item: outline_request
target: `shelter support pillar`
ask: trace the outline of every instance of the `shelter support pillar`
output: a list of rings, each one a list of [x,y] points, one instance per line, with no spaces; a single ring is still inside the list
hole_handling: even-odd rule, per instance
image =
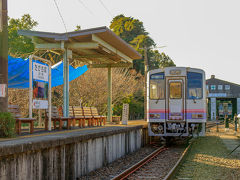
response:
[[[112,122],[112,71],[111,67],[108,67],[108,111],[107,120],[108,122]]]
[[[72,51],[71,51],[67,49],[65,49],[63,56],[63,79],[64,83],[63,88],[63,97],[64,101],[63,108],[63,115],[64,117],[68,117],[69,113],[69,58],[72,58]]]
[[[237,114],[240,114],[240,98],[237,98]]]

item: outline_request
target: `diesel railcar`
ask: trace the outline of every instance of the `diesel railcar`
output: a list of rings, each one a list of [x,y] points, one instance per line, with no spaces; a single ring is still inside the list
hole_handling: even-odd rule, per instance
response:
[[[205,72],[200,69],[191,68],[187,67],[169,67],[161,69],[157,69],[149,71],[147,77],[147,116],[149,137],[150,136],[175,137],[180,136],[184,137],[193,135],[196,133],[201,136],[205,136],[205,125],[207,116],[206,95],[206,91]]]

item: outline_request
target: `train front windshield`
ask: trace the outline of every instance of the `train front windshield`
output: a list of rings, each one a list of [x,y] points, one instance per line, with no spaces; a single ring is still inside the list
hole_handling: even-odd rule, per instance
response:
[[[203,88],[202,79],[202,74],[193,72],[188,72],[187,75],[187,86],[188,92],[187,90],[188,99],[202,99],[203,95],[203,90],[202,86]]]

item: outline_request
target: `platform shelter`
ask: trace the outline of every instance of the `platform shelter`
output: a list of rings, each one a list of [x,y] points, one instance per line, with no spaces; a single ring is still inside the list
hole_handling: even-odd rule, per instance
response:
[[[69,108],[69,63],[74,64],[75,67],[87,64],[89,68],[108,68],[108,121],[112,121],[112,68],[132,67],[133,60],[141,59],[141,55],[133,48],[108,28],[104,26],[105,27],[101,27],[64,33],[58,33],[46,32],[23,30],[19,30],[18,34],[31,37],[37,51],[50,51],[58,54],[63,55],[63,63],[64,69],[63,73],[64,81],[63,92],[64,104],[63,108],[65,118],[68,116]]]

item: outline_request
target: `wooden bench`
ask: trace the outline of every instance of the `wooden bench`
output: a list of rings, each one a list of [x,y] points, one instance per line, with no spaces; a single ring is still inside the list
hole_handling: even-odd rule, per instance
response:
[[[87,120],[88,121],[88,125],[89,127],[94,126],[94,121],[91,111],[91,107],[82,107],[83,114],[86,121]]]
[[[78,124],[80,128],[83,127],[85,127],[85,120],[89,120],[88,118],[84,118],[86,117],[84,116],[82,108],[79,106],[70,106],[69,109],[69,116],[73,117],[73,126],[75,126],[77,120],[78,122]]]
[[[73,117],[60,117],[62,116],[58,114],[60,114],[59,111],[56,106],[52,106],[51,119],[54,125],[54,129],[58,128],[57,127],[57,122],[59,122],[59,130],[62,130],[63,124],[63,122],[67,122],[67,129],[70,129],[72,123]],[[47,108],[45,115],[45,130],[48,130],[48,115],[49,113]]]
[[[98,125],[102,126],[102,124],[105,125],[106,123],[106,116],[103,116],[99,115],[98,111],[96,107],[91,107],[91,112],[93,119],[96,119],[95,124],[95,125],[100,126]]]
[[[18,105],[8,105],[8,112],[9,112],[13,115],[16,120],[16,130],[17,134],[19,134],[20,136],[21,132],[21,125],[22,123],[26,123],[30,124],[30,133],[33,133],[34,131],[34,121],[37,119],[33,118],[21,118],[21,116],[20,109]]]

